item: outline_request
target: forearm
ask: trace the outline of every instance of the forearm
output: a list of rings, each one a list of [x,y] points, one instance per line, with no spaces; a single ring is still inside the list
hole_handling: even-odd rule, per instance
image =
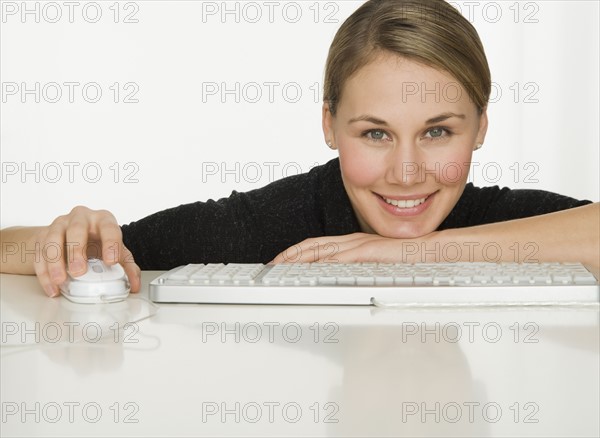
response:
[[[600,203],[589,205],[539,216],[472,227],[445,230],[434,234],[422,242],[420,253],[421,261],[434,261],[438,262],[451,261],[526,262],[580,262],[595,272],[600,271]]]
[[[6,273],[32,275],[35,274],[33,263],[36,257],[41,256],[39,244],[36,245],[37,237],[40,231],[47,227],[12,227],[0,230],[1,250],[2,254],[0,266],[0,272]]]

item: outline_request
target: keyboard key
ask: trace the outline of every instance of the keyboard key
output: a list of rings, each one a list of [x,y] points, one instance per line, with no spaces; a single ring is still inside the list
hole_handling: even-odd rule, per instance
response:
[[[473,283],[484,284],[491,282],[492,279],[490,275],[475,275],[472,277],[472,281]]]
[[[512,280],[512,278],[510,275],[502,274],[500,275],[496,275],[492,276],[492,282],[499,284],[510,284]]]
[[[552,279],[553,283],[566,284],[571,283],[572,279],[571,275],[567,273],[562,273],[558,274],[554,274],[552,275]]]
[[[356,282],[354,277],[344,276],[342,277],[338,277],[337,280],[337,284],[340,285],[354,285],[355,283]]]
[[[242,274],[238,273],[233,276],[233,280],[236,281],[245,281],[254,279],[254,275],[246,274]]]
[[[430,275],[416,275],[413,280],[416,285],[429,285],[433,284],[433,277]]]
[[[531,284],[532,282],[532,280],[530,276],[529,275],[525,275],[519,274],[521,275],[515,275],[513,278],[513,283],[516,284]]]
[[[413,284],[413,280],[414,280],[412,276],[397,276],[393,278],[394,284],[401,286],[409,286]]]
[[[182,281],[187,281],[193,273],[197,270],[198,270],[201,265],[190,264],[180,269],[174,273],[169,276],[170,279]]]
[[[552,283],[552,279],[550,275],[534,275],[533,278],[533,283],[536,284],[550,284]]]
[[[365,286],[370,285],[374,285],[375,283],[375,278],[366,276],[368,277],[357,276],[356,279],[356,284],[359,285],[363,285]],[[392,282],[393,284],[393,279]]]
[[[433,280],[433,284],[437,286],[438,285],[450,285],[452,281],[452,278],[449,276],[435,276]]]
[[[298,277],[283,277],[279,279],[279,284],[283,286],[291,286],[296,285],[300,283]]]
[[[271,277],[266,277],[266,276],[262,278],[261,283],[264,285],[275,285],[279,284],[279,278]]]
[[[318,279],[318,284],[323,285],[334,285],[337,283],[336,278],[337,277],[329,276],[320,276]]]
[[[453,280],[455,285],[471,285],[473,281],[472,282],[472,277],[468,275],[454,275]]]
[[[317,285],[318,283],[318,279],[313,276],[299,276],[298,279],[300,285]]]
[[[597,283],[596,279],[591,273],[587,272],[588,273],[576,273],[573,278],[574,283],[577,284],[585,285],[589,284],[592,285]]]
[[[376,276],[375,279],[375,284],[378,285],[393,285],[395,282],[394,278],[390,276]],[[406,283],[408,284],[412,284],[412,278],[410,278],[410,283]],[[403,285],[399,282],[395,284]]]

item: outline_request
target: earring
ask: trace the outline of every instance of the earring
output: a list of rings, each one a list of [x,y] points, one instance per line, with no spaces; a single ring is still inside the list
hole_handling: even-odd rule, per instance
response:
[[[481,143],[477,143],[474,149],[474,150],[478,150],[484,145]]]
[[[330,140],[329,142],[328,140],[327,144],[329,148],[333,150],[334,148],[335,150],[335,148]]]

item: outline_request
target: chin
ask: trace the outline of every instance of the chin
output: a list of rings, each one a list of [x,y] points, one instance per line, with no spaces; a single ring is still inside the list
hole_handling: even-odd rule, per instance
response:
[[[378,231],[378,234],[384,237],[399,239],[413,239],[421,237],[431,233],[436,229],[432,229],[423,227],[409,227],[403,226],[394,228],[395,227],[386,227],[380,234]]]

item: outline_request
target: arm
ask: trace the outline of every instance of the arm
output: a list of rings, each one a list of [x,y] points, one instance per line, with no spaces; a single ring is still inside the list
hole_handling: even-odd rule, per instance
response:
[[[132,254],[123,244],[121,231],[114,216],[106,210],[91,210],[85,207],[80,206],[74,208],[69,214],[57,217],[49,226],[37,227],[18,227],[8,228],[0,232],[2,252],[1,272],[16,274],[36,274],[40,284],[48,296],[57,296],[59,285],[67,279],[67,270],[74,276],[83,275],[87,269],[86,261],[88,257],[100,258],[109,265],[121,263],[129,279],[132,292],[138,292],[141,285],[140,270],[133,260]]]
[[[35,274],[33,261],[35,256],[29,252],[35,250],[35,243],[37,236],[40,232],[44,231],[46,227],[13,227],[0,230],[0,236],[2,255],[0,272],[5,273],[29,275]]]
[[[437,231],[415,239],[396,239],[363,233],[308,239],[281,253],[274,259],[273,263],[322,261],[347,263],[370,261],[374,262],[407,263],[428,262],[432,263],[468,261],[476,262],[580,262],[585,265],[597,276],[600,269],[600,203],[531,217],[481,225]],[[291,261],[290,254],[295,257]]]
[[[440,252],[443,258],[445,252],[450,255],[451,246],[463,248],[460,261],[492,261],[515,262],[580,262],[595,271],[600,270],[600,202],[581,207],[525,218],[464,228],[448,229],[426,237],[425,242],[438,241],[440,245]]]
[[[140,289],[140,268],[164,270],[188,263],[258,263],[270,260],[283,249],[310,236],[329,234],[348,234],[359,230],[349,202],[341,195],[345,194],[336,159],[327,164],[315,167],[307,174],[291,176],[274,182],[265,187],[245,193],[234,192],[229,198],[183,205],[156,213],[131,224],[120,227],[112,214],[104,210],[95,211],[84,207],[75,207],[69,214],[59,217],[46,227],[24,228],[11,228],[2,231],[2,272],[20,274],[36,274],[41,285],[49,296],[58,296],[58,286],[66,279],[67,271],[76,276],[85,273],[87,257],[102,258],[106,264],[121,263],[129,278],[133,293]]]

